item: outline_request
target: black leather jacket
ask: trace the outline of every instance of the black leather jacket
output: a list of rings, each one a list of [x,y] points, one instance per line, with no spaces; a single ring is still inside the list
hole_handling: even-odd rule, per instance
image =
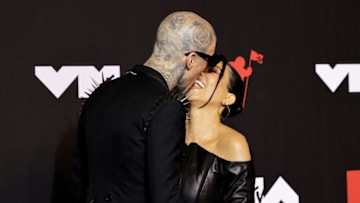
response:
[[[255,175],[252,161],[244,162],[230,162],[218,157],[202,148],[198,145],[194,143],[191,143],[186,150],[183,172],[181,180],[181,195],[184,203],[254,203],[254,193]]]

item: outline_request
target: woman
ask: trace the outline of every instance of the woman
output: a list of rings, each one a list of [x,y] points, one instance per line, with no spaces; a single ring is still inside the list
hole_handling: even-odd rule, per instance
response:
[[[253,165],[248,144],[245,137],[240,133],[221,122],[221,120],[229,116],[233,116],[242,111],[242,101],[244,93],[244,87],[241,79],[237,72],[231,66],[226,64],[224,56],[223,60],[214,67],[203,72],[188,93],[190,105],[188,114],[186,142],[187,147],[181,183],[181,195],[185,203],[229,203],[227,202],[236,203],[254,202],[254,186],[255,178]]]

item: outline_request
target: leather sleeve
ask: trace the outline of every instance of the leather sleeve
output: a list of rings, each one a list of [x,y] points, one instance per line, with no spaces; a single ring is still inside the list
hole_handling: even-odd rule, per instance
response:
[[[231,162],[226,166],[226,170],[230,175],[227,177],[229,181],[228,187],[225,188],[224,201],[222,202],[231,203],[253,203],[254,201],[255,174],[253,165],[252,161],[248,162]]]
[[[148,129],[146,158],[147,170],[147,174],[150,202],[153,203],[171,203],[179,201],[179,183],[182,154],[185,144],[184,145],[185,127],[185,112],[181,103],[173,99],[166,102],[161,108],[151,122]]]
[[[85,202],[87,185],[85,177],[87,176],[86,165],[86,150],[85,137],[83,131],[85,130],[83,129],[84,123],[83,119],[85,115],[83,111],[80,117],[77,131],[77,135],[74,156],[71,177],[71,192],[72,202],[76,203],[83,202]]]

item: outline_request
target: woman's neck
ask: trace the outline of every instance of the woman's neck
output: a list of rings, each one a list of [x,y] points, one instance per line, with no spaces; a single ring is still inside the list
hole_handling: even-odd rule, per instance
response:
[[[187,124],[186,143],[189,144],[193,142],[198,143],[205,143],[213,140],[217,138],[219,133],[218,134],[219,129],[222,124],[220,121],[220,118],[218,113],[216,110],[204,107],[205,108],[190,108],[189,115],[189,119],[187,120]]]

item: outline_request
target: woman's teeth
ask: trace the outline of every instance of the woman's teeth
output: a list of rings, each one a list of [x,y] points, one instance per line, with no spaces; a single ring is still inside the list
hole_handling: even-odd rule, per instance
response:
[[[195,84],[196,84],[202,88],[206,87],[205,86],[201,81],[197,80],[196,79]]]

